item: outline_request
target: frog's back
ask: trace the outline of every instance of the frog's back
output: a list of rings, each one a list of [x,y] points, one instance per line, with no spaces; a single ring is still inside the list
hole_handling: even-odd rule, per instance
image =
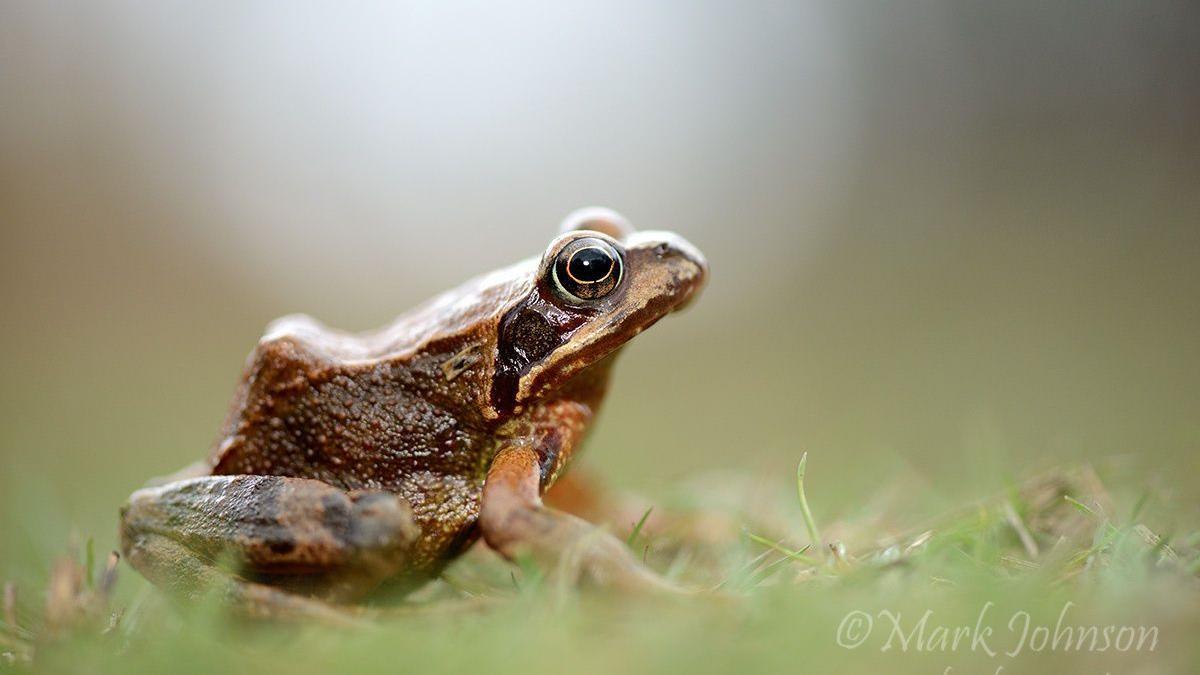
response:
[[[405,361],[386,360],[358,363],[333,362],[310,343],[294,335],[279,335],[261,342],[249,362],[216,453],[215,472],[298,476],[318,479],[344,489],[373,488],[394,489],[412,475],[423,472],[470,476],[477,470],[474,455],[487,431],[481,421],[452,405],[453,392],[437,390],[438,354],[422,354]]]

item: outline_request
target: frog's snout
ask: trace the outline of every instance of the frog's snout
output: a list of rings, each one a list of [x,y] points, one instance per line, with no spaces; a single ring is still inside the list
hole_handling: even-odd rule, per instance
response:
[[[671,232],[659,231],[647,231],[634,234],[627,241],[627,245],[632,249],[649,252],[652,256],[652,265],[663,270],[666,282],[660,292],[671,298],[671,306],[669,311],[677,311],[690,304],[706,284],[709,272],[709,266],[706,258],[699,249],[682,237]]]
[[[681,237],[674,237],[675,241],[666,245],[665,256],[674,257],[680,260],[679,264],[684,267],[691,267],[691,271],[683,275],[687,285],[682,298],[679,303],[675,306],[674,311],[678,311],[690,304],[703,288],[707,282],[709,271],[708,261],[699,249]]]

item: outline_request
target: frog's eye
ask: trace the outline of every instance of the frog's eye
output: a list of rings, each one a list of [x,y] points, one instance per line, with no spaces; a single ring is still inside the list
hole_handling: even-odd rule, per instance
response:
[[[592,300],[604,297],[616,288],[624,272],[620,255],[613,246],[601,239],[593,237],[584,237],[573,241],[559,251],[552,269],[553,279],[556,286],[569,300]]]

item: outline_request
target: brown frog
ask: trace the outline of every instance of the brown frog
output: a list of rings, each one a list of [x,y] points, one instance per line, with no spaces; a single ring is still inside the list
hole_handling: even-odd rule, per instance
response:
[[[706,281],[707,263],[697,249],[674,233],[636,231],[616,212],[587,208],[571,215],[543,255],[481,277],[424,304],[379,331],[356,336],[328,328],[305,316],[288,316],[273,323],[248,360],[230,412],[210,459],[159,484],[135,492],[121,511],[121,543],[128,561],[156,585],[187,598],[215,591],[246,612],[270,615],[324,615],[335,611],[329,603],[353,602],[383,586],[406,591],[433,577],[478,538],[509,559],[525,553],[550,562],[568,548],[579,561],[577,571],[599,582],[632,589],[663,588],[666,583],[638,562],[621,542],[572,515],[543,505],[542,499],[578,448],[602,401],[615,355],[627,341],[695,296]]]

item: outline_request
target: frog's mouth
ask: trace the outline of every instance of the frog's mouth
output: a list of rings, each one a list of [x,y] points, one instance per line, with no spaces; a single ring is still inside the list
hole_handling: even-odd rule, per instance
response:
[[[629,234],[622,243],[625,253],[626,277],[610,301],[597,308],[582,322],[560,335],[559,345],[521,370],[513,395],[513,401],[518,404],[539,396],[617,350],[627,342],[666,315],[690,304],[706,283],[708,272],[707,261],[697,248],[679,236],[668,232],[645,231]]]

